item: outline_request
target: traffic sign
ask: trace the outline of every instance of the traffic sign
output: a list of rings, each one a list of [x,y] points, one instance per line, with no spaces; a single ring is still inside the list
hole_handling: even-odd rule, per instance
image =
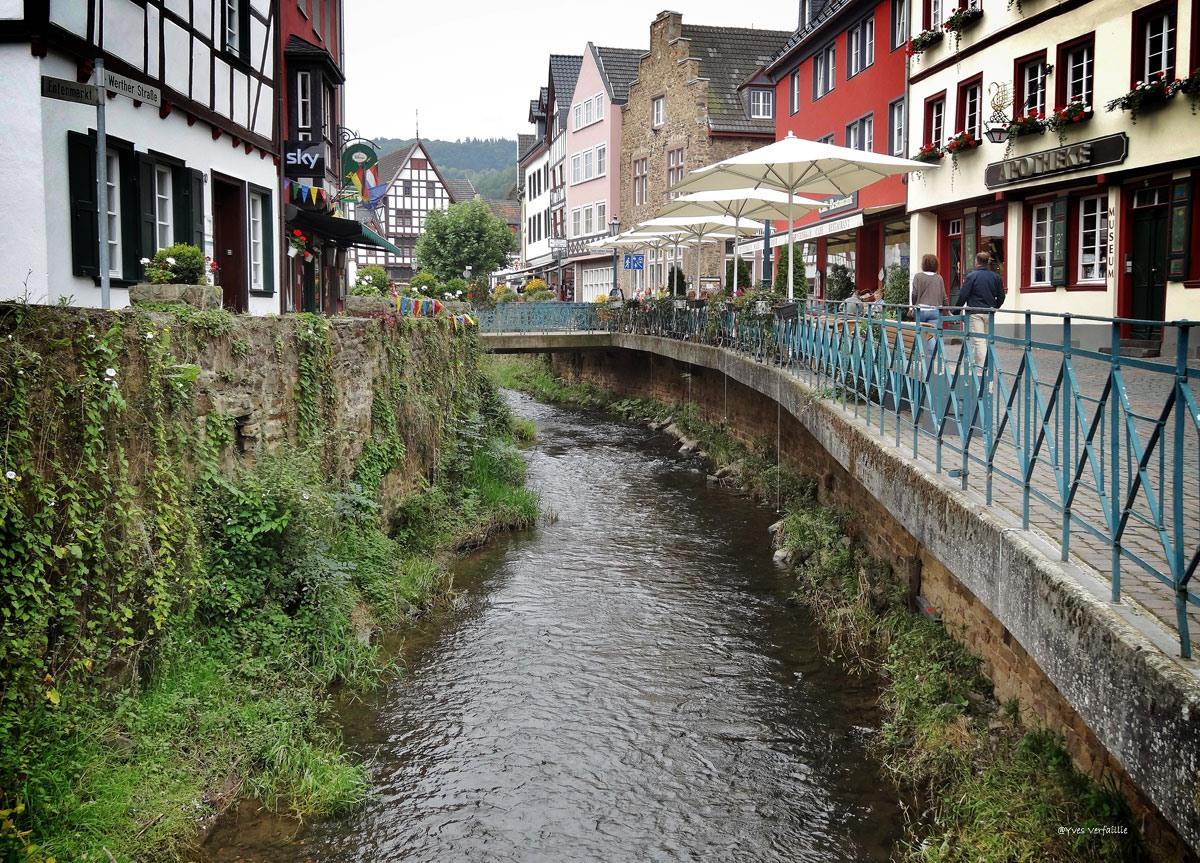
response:
[[[43,75],[41,79],[41,96],[54,99],[92,105],[96,105],[98,100],[98,90],[93,84],[83,84],[72,80]]]
[[[644,255],[640,254],[624,254],[624,270],[644,270]]]
[[[135,80],[115,73],[106,69],[103,73],[103,80],[105,89],[155,107],[161,107],[161,91],[157,88],[147,85]]]

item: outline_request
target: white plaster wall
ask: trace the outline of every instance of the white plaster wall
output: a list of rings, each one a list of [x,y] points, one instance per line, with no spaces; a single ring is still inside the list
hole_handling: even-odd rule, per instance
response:
[[[0,211],[0,299],[13,299],[24,295],[26,277],[30,300],[44,303],[50,299],[47,266],[47,232],[44,217],[44,201],[47,177],[43,169],[41,149],[38,144],[42,137],[42,117],[30,100],[40,98],[40,63],[30,52],[27,44],[0,44],[0,105],[4,106],[4,138],[25,144],[8,148],[4,170],[0,170],[0,199],[9,202]],[[64,160],[60,177],[66,177],[66,165]]]
[[[549,232],[544,232],[543,238],[537,243],[528,243],[528,228],[522,232],[526,239],[526,249],[525,260],[527,265],[534,262],[543,263],[542,259],[550,257]],[[529,216],[536,216],[544,220],[544,213],[550,208],[550,193],[551,183],[546,181],[542,195],[528,201],[527,210]],[[530,188],[529,176],[541,171],[548,163],[549,157],[548,153],[542,155],[530,164],[526,171],[526,190]]]
[[[24,0],[0,0],[0,20],[24,19]]]

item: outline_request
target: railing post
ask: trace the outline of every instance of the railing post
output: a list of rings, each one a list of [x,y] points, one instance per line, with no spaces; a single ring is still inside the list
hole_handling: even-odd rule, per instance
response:
[[[996,311],[988,312],[987,352],[986,350],[983,389],[983,414],[981,418],[983,424],[984,454],[986,460],[985,473],[985,498],[989,507],[993,501],[993,475],[994,465],[993,448],[996,378],[995,330],[996,322]]]
[[[1184,499],[1183,478],[1185,415],[1188,405],[1184,389],[1187,385],[1187,367],[1190,326],[1187,322],[1182,322],[1178,329],[1175,371],[1174,431],[1172,475],[1173,512],[1171,562],[1171,568],[1175,584],[1175,601],[1182,659],[1191,659],[1189,623],[1187,615],[1187,583],[1185,579],[1184,536]]]
[[[1032,367],[1032,314],[1025,310],[1025,337],[1023,371],[1023,383],[1022,466],[1024,472],[1022,502],[1022,528],[1028,530],[1030,523],[1030,506],[1031,480],[1033,469],[1032,461],[1035,457],[1031,443],[1032,425],[1032,416],[1034,401],[1034,387],[1037,383],[1033,380]]]
[[[1059,396],[1061,424],[1061,438],[1059,452],[1060,480],[1059,479],[1060,501],[1062,505],[1061,550],[1060,560],[1068,561],[1069,551],[1071,508],[1068,504],[1070,489],[1071,466],[1073,462],[1072,451],[1072,439],[1074,408],[1073,395],[1070,391],[1070,385],[1073,375],[1068,374],[1071,362],[1071,349],[1072,327],[1071,314],[1067,313],[1063,317],[1062,356],[1061,361],[1063,365],[1061,376],[1063,391]]]
[[[1120,444],[1121,408],[1118,386],[1119,381],[1121,325],[1115,321],[1111,323],[1110,344],[1109,400],[1110,404],[1110,503],[1112,532],[1111,541],[1111,602],[1120,603],[1121,581],[1121,540],[1119,528],[1122,515],[1120,471],[1121,448]]]

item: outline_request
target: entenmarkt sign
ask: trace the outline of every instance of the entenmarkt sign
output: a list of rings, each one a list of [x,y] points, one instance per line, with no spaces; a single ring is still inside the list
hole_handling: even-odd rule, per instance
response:
[[[985,185],[990,189],[1024,182],[1058,174],[1081,170],[1097,168],[1124,162],[1128,154],[1128,138],[1124,132],[990,164],[985,168]]]
[[[43,97],[92,105],[97,105],[98,90],[94,85],[48,76],[41,76],[41,91]]]

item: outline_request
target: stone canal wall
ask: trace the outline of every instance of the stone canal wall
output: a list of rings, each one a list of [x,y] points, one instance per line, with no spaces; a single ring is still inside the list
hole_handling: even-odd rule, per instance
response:
[[[1200,754],[1200,687],[1191,669],[1169,658],[1173,639],[1104,599],[1106,587],[1058,560],[1056,550],[1025,535],[1004,515],[880,445],[871,429],[814,393],[793,376],[711,347],[648,337],[617,334],[584,350],[552,352],[555,371],[567,381],[586,381],[625,396],[693,404],[704,419],[727,422],[732,432],[749,444],[778,441],[784,464],[818,481],[822,501],[854,513],[851,530],[873,554],[888,560],[938,612],[950,633],[980,658],[1000,700],[1018,699],[1024,719],[1059,732],[1078,767],[1096,779],[1116,783],[1142,822],[1144,837],[1161,859],[1181,860],[1200,846],[1197,782]],[[532,345],[495,343],[489,338],[488,347],[528,350]]]

